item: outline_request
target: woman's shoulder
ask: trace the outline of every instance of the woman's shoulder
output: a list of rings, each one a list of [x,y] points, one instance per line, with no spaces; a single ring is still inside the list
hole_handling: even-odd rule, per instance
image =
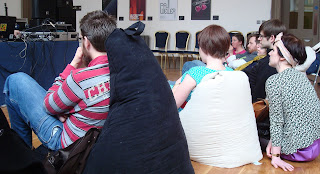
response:
[[[188,72],[191,73],[201,73],[209,71],[215,71],[204,66],[196,66],[191,68],[190,68]]]
[[[267,80],[266,82],[266,86],[268,86],[272,84],[278,84],[279,81],[281,81],[281,78],[279,73],[278,73],[271,75]]]

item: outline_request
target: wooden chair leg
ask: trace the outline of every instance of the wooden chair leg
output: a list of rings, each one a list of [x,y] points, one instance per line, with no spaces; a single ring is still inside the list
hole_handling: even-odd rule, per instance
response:
[[[167,63],[168,59],[167,61],[168,57],[166,53],[165,56],[164,60],[165,59],[164,65],[164,69],[168,68],[167,67]]]
[[[183,61],[184,55],[182,54],[180,54],[180,71],[182,71]]]
[[[163,67],[163,54],[160,54],[160,65],[161,69],[165,69]]]

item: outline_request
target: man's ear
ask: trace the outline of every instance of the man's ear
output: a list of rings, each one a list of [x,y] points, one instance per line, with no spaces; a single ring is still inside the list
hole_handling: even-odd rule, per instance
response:
[[[272,35],[269,37],[269,41],[272,43],[274,43],[275,39],[275,37],[276,36]]]
[[[83,40],[85,48],[88,50],[91,46],[91,43],[86,36],[84,36],[84,40]]]

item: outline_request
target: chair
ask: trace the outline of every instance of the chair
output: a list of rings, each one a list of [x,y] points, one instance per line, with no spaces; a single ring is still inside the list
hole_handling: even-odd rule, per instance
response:
[[[192,56],[192,58],[194,54],[196,56],[196,60],[200,60],[199,49],[198,36],[201,31],[197,31],[195,34],[195,39],[194,50],[192,51],[186,51],[185,53]]]
[[[313,84],[314,88],[316,83],[317,83],[317,79],[319,75],[320,69],[320,64],[317,71],[315,75],[315,73],[309,74],[315,76],[314,80],[312,81],[314,81]],[[317,54],[320,50],[320,42],[313,47],[312,48]]]
[[[180,58],[180,70],[182,70],[183,63],[183,59],[186,51],[188,50],[188,46],[190,35],[190,33],[186,31],[177,31],[175,35],[175,47],[174,51],[167,51],[167,53],[171,53],[173,57],[173,61],[175,66],[174,58],[175,60],[174,54],[178,54]],[[168,60],[168,64],[170,68],[168,57],[168,56],[165,58]]]
[[[155,33],[154,50],[153,48],[152,52],[157,53],[160,55],[160,64],[161,68],[165,69],[166,62],[164,66],[163,65],[163,56],[165,57],[165,61],[166,61],[167,53],[168,42],[170,35],[167,31],[158,31]]]

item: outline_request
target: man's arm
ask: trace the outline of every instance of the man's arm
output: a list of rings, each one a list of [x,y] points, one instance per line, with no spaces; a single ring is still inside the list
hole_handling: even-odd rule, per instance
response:
[[[244,56],[236,55],[237,58],[242,59],[243,59],[247,62],[252,60],[257,56],[257,52],[252,52],[254,53],[249,54],[251,53],[248,53]],[[242,55],[244,55],[243,53]]]
[[[245,72],[249,79],[250,86],[251,90],[251,95],[252,93],[252,92],[255,86],[257,78],[257,74],[259,67],[259,60],[255,66],[251,68],[252,67],[248,67],[243,70],[243,72]]]
[[[47,92],[47,93],[44,99],[44,106],[48,114],[57,115],[64,113],[69,113],[66,111],[68,111],[74,107],[81,98],[78,93],[80,92],[79,88],[80,88],[75,81],[71,74],[72,71],[75,70],[81,66],[82,62],[82,49],[83,48],[79,47],[72,61],[65,69],[55,80],[55,81],[52,86]],[[65,120],[60,118],[59,117],[60,121],[61,121]]]

